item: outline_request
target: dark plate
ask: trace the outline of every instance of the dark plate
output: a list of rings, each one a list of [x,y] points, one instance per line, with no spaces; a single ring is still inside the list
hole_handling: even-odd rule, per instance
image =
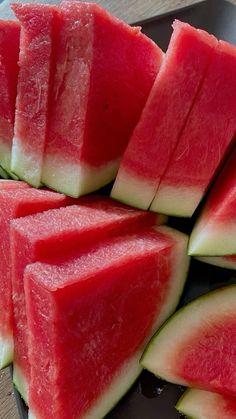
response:
[[[219,38],[230,42],[236,44],[236,7],[227,1],[221,0],[208,0],[196,5],[176,11],[138,23],[143,27],[143,32],[156,41],[160,47],[166,50],[171,33],[171,26],[174,17],[187,22],[195,26],[206,30]],[[107,419],[177,419],[181,417],[175,409],[174,406],[184,389],[182,387],[163,382],[147,372],[143,372],[140,377],[132,388],[113,410],[107,415]],[[193,260],[191,266],[184,293],[180,305],[182,305],[196,297],[212,289],[217,288],[225,284],[236,283],[236,272],[211,266]],[[191,230],[192,220],[171,219],[171,225],[182,230]],[[19,414],[21,419],[27,419],[27,409],[24,404],[18,393],[15,391],[16,398]]]

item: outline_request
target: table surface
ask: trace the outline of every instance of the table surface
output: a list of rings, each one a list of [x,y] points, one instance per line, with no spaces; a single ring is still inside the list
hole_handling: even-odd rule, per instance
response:
[[[167,12],[176,8],[196,3],[199,1],[197,0],[122,0],[96,0],[99,4],[106,8],[112,13],[128,22],[133,22],[145,19],[146,18]],[[10,376],[8,369],[4,369],[0,374],[0,419],[18,419],[19,417],[16,408]],[[232,0],[230,1],[236,4],[236,0]]]

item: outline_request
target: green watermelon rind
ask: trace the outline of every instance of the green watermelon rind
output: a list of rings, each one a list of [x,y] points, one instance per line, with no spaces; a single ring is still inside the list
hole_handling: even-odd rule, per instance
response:
[[[0,166],[0,177],[3,179],[9,179],[9,176],[5,170]]]
[[[9,337],[8,338],[1,336],[0,337],[0,369],[2,369],[10,365],[13,361],[13,337],[9,335]]]
[[[219,304],[226,301],[225,305],[228,310],[230,306],[229,299],[232,298],[236,309],[236,284],[232,284],[209,292],[192,301],[180,309],[168,319],[163,324],[151,339],[144,352],[140,361],[143,368],[148,370],[161,379],[177,384],[188,386],[191,384],[190,383],[175,375],[175,368],[176,364],[168,362],[169,371],[160,372],[159,368],[156,364],[157,358],[160,365],[165,368],[167,364],[164,359],[167,354],[174,355],[174,350],[168,352],[169,344],[171,341],[171,348],[175,347],[175,342],[179,342],[181,338],[182,334],[181,332],[185,331],[185,336],[187,335],[186,332],[190,331],[189,336],[191,336],[191,332],[193,329],[193,313],[197,311],[195,317],[195,321],[198,327],[202,324],[199,313],[209,314],[213,299],[213,311],[219,314],[220,310]],[[214,305],[214,300],[218,303]],[[161,337],[163,333],[165,337]],[[225,294],[227,298],[224,298]],[[158,358],[156,355],[158,352]]]
[[[18,392],[24,401],[27,406],[29,402],[28,399],[29,387],[27,382],[22,373],[20,368],[15,364],[14,363],[13,372],[13,383]]]
[[[190,419],[201,419],[195,416],[190,415],[190,414],[184,405],[186,399],[189,395],[189,393],[193,391],[192,390],[191,388],[188,388],[180,398],[175,406],[176,410],[180,413],[184,414],[186,416]]]

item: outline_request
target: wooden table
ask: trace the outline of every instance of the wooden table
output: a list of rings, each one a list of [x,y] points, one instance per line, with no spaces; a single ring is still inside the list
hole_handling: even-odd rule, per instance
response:
[[[198,0],[97,0],[97,2],[119,17],[129,22],[137,21],[156,15],[164,13],[173,9],[198,2]],[[16,408],[10,376],[8,369],[4,369],[0,374],[0,419],[18,419],[19,417]],[[231,0],[232,2],[236,4],[236,0]]]

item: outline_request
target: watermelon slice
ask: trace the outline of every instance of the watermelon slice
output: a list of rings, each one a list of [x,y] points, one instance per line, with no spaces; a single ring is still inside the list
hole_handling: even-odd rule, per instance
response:
[[[229,148],[234,142],[234,136],[236,129],[236,102],[234,98],[236,94],[236,47],[225,42],[220,41],[210,65],[202,86],[174,153],[159,187],[154,201],[151,207],[152,210],[170,215],[191,217],[209,186],[220,164],[224,159]]]
[[[206,257],[196,257],[196,259],[202,262],[217,266],[224,268],[236,270],[236,255],[231,255],[233,256],[224,256],[212,257],[214,256]]]
[[[201,30],[197,30],[186,23],[175,21],[173,25],[173,32],[167,52],[139,122],[135,129],[125,153],[112,192],[112,196],[117,199],[140,208],[147,209],[150,205],[154,197],[161,178],[173,153],[195,97],[204,77],[208,63],[217,44],[217,40],[212,36]]]
[[[89,246],[107,237],[129,233],[162,222],[162,217],[157,217],[153,214],[128,208],[115,202],[108,198],[101,198],[89,197],[79,201],[80,205],[48,211],[44,213],[22,218],[13,221],[11,226],[12,252],[12,278],[14,298],[14,341],[15,345],[14,358],[14,382],[27,404],[28,401],[28,386],[30,378],[30,368],[28,358],[27,338],[28,334],[25,305],[23,275],[26,265],[38,261],[43,261],[71,253],[73,249],[83,251]]]
[[[13,356],[13,340],[12,336],[13,320],[12,295],[11,276],[10,249],[10,239],[9,235],[10,225],[10,221],[14,218],[16,218],[42,211],[47,209],[62,206],[70,200],[62,195],[51,192],[34,190],[22,182],[10,181],[0,181],[0,229],[1,233],[0,250],[1,254],[0,263],[0,369],[12,362]],[[17,257],[20,259],[21,249]]]
[[[140,32],[140,28],[131,27],[112,16],[96,4],[69,2],[63,2],[61,8],[61,14],[57,37],[55,41],[55,72],[49,119],[49,129],[43,167],[42,182],[52,188],[75,197],[96,190],[108,183],[115,177],[120,159],[140,115],[160,66],[163,54],[156,44]]]
[[[141,371],[139,360],[145,344],[153,332],[175,308],[182,291],[188,263],[185,253],[187,237],[166,227],[160,227],[156,230],[149,229],[139,234],[116,238],[102,243],[81,256],[55,265],[37,263],[26,267],[25,283],[27,314],[28,320],[31,369],[30,402],[31,417],[45,419],[55,415],[59,419],[79,417],[88,418],[103,418],[131,385]]]
[[[149,344],[142,358],[141,364],[156,375],[171,382],[220,393],[224,395],[236,396],[236,353],[234,349],[236,344],[236,285],[234,284],[214,291],[203,296],[190,303],[181,309],[169,319],[163,327],[158,331]]]
[[[0,20],[0,87],[1,85],[0,94],[0,164],[4,170],[11,174],[10,168],[11,162],[11,156],[12,142],[14,130],[15,110],[16,95],[18,75],[19,67],[18,69],[19,50],[20,26],[18,22]]]
[[[176,407],[178,411],[192,418],[197,419],[236,419],[236,399],[232,398],[228,396],[227,397],[219,394],[202,390],[196,389],[188,389],[177,403]]]
[[[13,143],[11,169],[15,173],[22,179],[36,187],[40,186],[43,156],[45,144],[47,116],[48,116],[48,102],[49,86],[51,66],[52,43],[53,20],[57,10],[54,6],[33,4],[14,4],[12,7],[21,24],[20,53],[19,66],[20,66],[16,107],[15,129]]]
[[[213,186],[211,192],[191,234],[189,245],[189,254],[193,255],[208,256],[215,256],[236,255],[236,242],[235,238],[236,232],[236,190],[235,186],[236,182],[236,149],[235,149]]]

